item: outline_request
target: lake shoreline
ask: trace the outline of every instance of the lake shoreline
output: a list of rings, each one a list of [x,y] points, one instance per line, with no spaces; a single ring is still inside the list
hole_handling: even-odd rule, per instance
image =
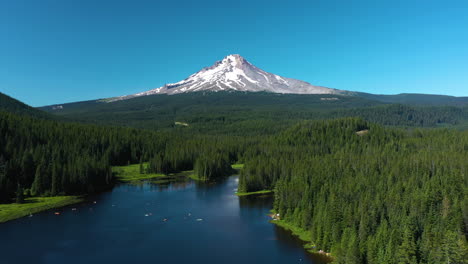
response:
[[[25,203],[20,203],[0,204],[0,224],[4,223],[38,213],[54,209],[65,207],[73,204],[77,204],[85,201],[85,196],[55,196],[53,197],[33,197],[25,199]]]
[[[329,253],[325,252],[321,250],[317,250],[316,246],[311,240],[310,236],[307,231],[303,229],[290,224],[285,221],[275,217],[276,213],[272,210],[272,214],[270,215],[273,219],[269,222],[283,229],[290,231],[292,235],[296,236],[298,238],[305,243],[303,246],[306,251],[310,253],[318,256],[328,263],[332,263],[334,260],[333,256]]]
[[[112,167],[112,171],[114,175],[117,182],[123,183],[136,182],[145,180],[149,180],[168,177],[167,176],[167,175],[162,174],[150,173],[141,173],[140,170],[140,164],[130,164],[132,165],[120,166],[114,166]],[[147,163],[144,163],[143,166],[147,166]]]
[[[273,194],[273,191],[271,190],[260,190],[262,191],[246,192],[237,192],[234,194],[240,197],[245,196],[252,196],[265,195],[269,195]]]
[[[79,196],[63,196],[41,197],[32,197],[26,198],[24,203],[14,203],[0,204],[0,224],[4,223],[38,213],[50,210],[57,209],[71,205],[85,202],[87,196],[101,193],[103,192],[98,192],[98,193]],[[177,173],[172,173],[167,175],[161,174],[139,174],[139,164],[131,164],[133,165],[121,166],[114,166],[112,169],[115,176],[115,184],[112,185],[110,189],[114,188],[116,184],[133,184],[146,181],[152,181],[156,183],[163,183],[171,181],[181,177],[186,178],[192,178],[193,171],[185,171]]]
[[[6,204],[0,204],[0,224],[41,212],[57,209],[71,205],[81,203],[86,201],[86,196],[57,196],[53,197],[33,197],[27,198],[23,204],[14,203]],[[126,166],[114,167],[113,171],[116,177],[116,183],[130,184],[138,182],[157,180],[174,179],[181,177],[197,181],[197,178],[192,171],[186,171],[167,175],[161,174],[143,174],[137,173],[137,164]],[[328,253],[320,253],[311,242],[305,230],[296,227],[272,215],[273,221],[268,221],[283,229],[290,231],[293,235],[297,237],[302,241],[306,243],[303,247],[308,252],[319,256],[326,259],[328,263],[334,260]],[[264,195],[272,195],[274,190],[260,190],[262,191],[234,193],[236,196],[241,197],[247,196],[252,197]],[[242,169],[243,164],[236,164],[232,166],[238,173]]]

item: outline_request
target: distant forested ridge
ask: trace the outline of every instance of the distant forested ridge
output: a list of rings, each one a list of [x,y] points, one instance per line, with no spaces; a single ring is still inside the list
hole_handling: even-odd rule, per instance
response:
[[[440,125],[457,125],[468,122],[468,107],[446,106],[440,105],[434,106],[391,104],[356,96],[277,94],[261,92],[257,93],[233,92],[199,92],[193,93],[170,95],[159,95],[147,96],[109,103],[104,100],[73,103],[40,108],[56,115],[83,122],[101,124],[106,124],[158,130],[171,130],[177,126],[175,122],[182,122],[189,125],[184,130],[189,130],[193,133],[218,134],[254,135],[261,133],[274,134],[303,120],[320,120],[344,117],[360,117],[368,121],[390,126],[434,127]]]
[[[445,105],[456,106],[468,106],[468,97],[458,97],[445,95],[405,93],[393,95],[382,95],[363,93],[358,92],[354,95],[372,100],[381,101],[381,102],[402,104],[421,105],[437,105],[441,106]]]
[[[326,121],[303,122],[278,135],[272,137],[246,155],[244,168],[240,177],[239,192],[275,189],[274,210],[280,214],[281,219],[308,232],[317,248],[334,254],[337,263],[351,264],[356,263],[467,263],[468,209],[467,205],[468,187],[468,133],[450,130],[411,130],[389,129],[360,119],[350,118]]]

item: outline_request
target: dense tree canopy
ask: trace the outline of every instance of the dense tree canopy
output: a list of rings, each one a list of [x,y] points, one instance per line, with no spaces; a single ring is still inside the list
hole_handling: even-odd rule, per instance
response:
[[[0,203],[22,202],[26,196],[52,196],[64,194],[88,194],[110,188],[114,181],[110,166],[141,163],[140,172],[171,173],[193,169],[200,180],[214,180],[232,172],[230,164],[237,162],[246,163],[240,175],[238,191],[247,192],[271,189],[275,194],[274,210],[289,224],[306,230],[318,248],[332,253],[338,263],[394,264],[413,263],[467,263],[468,205],[468,133],[456,130],[422,128],[427,127],[464,124],[468,118],[468,109],[460,107],[388,105],[358,98],[326,96],[311,96],[258,94],[254,95],[239,93],[227,98],[222,93],[209,95],[185,95],[169,100],[164,96],[143,98],[110,104],[99,102],[85,102],[69,105],[61,112],[64,116],[94,124],[83,124],[55,121],[27,106],[6,100],[6,104],[13,113],[0,112]],[[153,129],[149,130],[95,125],[101,123]],[[187,98],[194,102],[186,106]]]
[[[110,128],[51,121],[4,113],[0,113],[0,201],[6,202],[10,201],[18,189],[27,189],[33,195],[81,194],[95,192],[109,187],[112,183],[112,177],[110,165],[120,165],[137,162],[145,151],[161,148],[164,143],[164,136],[153,133],[122,128]]]
[[[216,164],[229,164],[237,160],[239,155],[256,140],[236,137],[194,135],[190,137],[180,133],[164,133],[126,128],[87,125],[39,119],[0,112],[0,202],[10,202],[19,195],[18,190],[25,190],[32,196],[46,196],[62,194],[88,194],[111,187],[113,183],[113,177],[111,171],[111,166],[138,163],[142,161],[149,161],[148,172],[168,173],[194,169],[197,159],[201,165],[202,157],[209,157],[214,149],[222,158],[222,163]],[[211,179],[214,175],[209,174],[207,179]]]
[[[390,129],[368,123],[360,119],[341,119],[337,120],[301,123],[263,143],[258,149],[250,152],[240,179],[239,188],[243,191],[253,191],[267,189],[275,189],[275,209],[283,220],[309,231],[313,241],[320,248],[335,255],[338,263],[466,263],[468,250],[466,240],[468,223],[467,192],[468,170],[468,133],[448,130],[404,130]]]
[[[179,127],[179,130],[187,130],[193,133],[200,133],[216,135],[223,134],[250,136],[261,134],[274,134],[303,120],[319,120],[343,117],[360,117],[368,121],[384,125],[401,126],[433,127],[440,125],[457,125],[468,121],[468,108],[451,106],[421,106],[394,104],[389,104],[356,96],[287,94],[231,92],[201,92],[173,95],[159,95],[147,96],[109,103],[98,101],[81,102],[41,108],[54,114],[76,120],[100,124],[120,125],[140,128],[171,131],[177,128],[176,122],[183,122],[189,126]]]
[[[229,159],[228,155],[221,152],[211,152],[209,153],[205,153],[199,156],[194,166],[195,174],[202,180],[208,181],[213,180],[226,175],[229,175],[233,170],[231,167],[231,162]]]

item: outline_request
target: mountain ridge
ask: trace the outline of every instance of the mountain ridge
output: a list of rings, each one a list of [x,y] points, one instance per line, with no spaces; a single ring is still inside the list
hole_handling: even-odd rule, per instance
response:
[[[217,61],[211,66],[202,68],[201,70],[178,82],[166,84],[158,88],[139,93],[106,99],[109,102],[129,99],[137,97],[159,94],[166,94],[170,95],[189,92],[212,91],[230,91],[263,92],[269,92],[283,94],[338,94],[345,95],[351,92],[326,87],[313,85],[307,82],[295,79],[283,77],[278,75],[267,72],[255,66],[238,54],[231,54],[219,61]]]
[[[0,112],[6,112],[19,115],[25,115],[34,117],[39,118],[49,119],[53,118],[53,116],[37,108],[32,107],[8,95],[1,92],[0,93]]]
[[[379,94],[373,94],[362,92],[335,89],[322,86],[316,86],[304,81],[283,77],[275,74],[269,73],[255,66],[238,54],[225,56],[222,60],[217,61],[211,66],[202,68],[201,70],[178,82],[166,84],[160,87],[135,94],[92,100],[77,102],[73,102],[43,106],[37,108],[47,111],[59,111],[64,107],[69,107],[72,105],[83,105],[109,103],[121,101],[148,96],[161,95],[173,95],[191,93],[211,93],[219,92],[236,93],[240,92],[253,93],[264,92],[277,94],[320,95],[329,95],[359,97],[382,103],[393,103],[417,105],[440,105],[463,106],[468,105],[468,97],[458,97],[454,96],[410,93],[405,93],[393,95]]]

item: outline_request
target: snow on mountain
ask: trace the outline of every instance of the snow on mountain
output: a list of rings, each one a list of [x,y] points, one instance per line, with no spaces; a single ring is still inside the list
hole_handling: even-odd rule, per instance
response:
[[[107,101],[115,101],[128,99],[136,97],[158,94],[173,94],[204,91],[227,91],[232,90],[239,91],[258,92],[262,91],[286,94],[345,94],[347,91],[338,90],[319,86],[315,86],[303,81],[283,77],[270,73],[264,71],[251,64],[240,55],[235,54],[226,56],[223,60],[216,62],[213,66],[204,68],[200,71],[179,82],[167,84],[161,87],[144,92],[130,95],[113,98]]]

